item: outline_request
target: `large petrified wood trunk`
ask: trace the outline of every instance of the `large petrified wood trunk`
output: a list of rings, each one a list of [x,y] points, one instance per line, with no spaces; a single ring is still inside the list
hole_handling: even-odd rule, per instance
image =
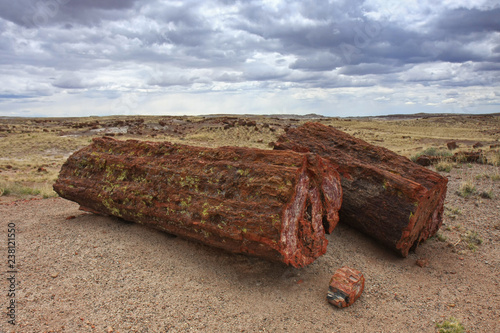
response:
[[[179,236],[237,253],[246,253],[297,267],[306,266],[326,252],[325,226],[329,231],[337,224],[342,195],[339,175],[327,160],[313,154],[304,154],[288,151],[279,152],[246,148],[224,147],[215,149],[154,142],[143,142],[134,140],[120,141],[109,138],[94,139],[92,145],[86,147],[70,156],[62,168],[54,189],[60,196],[78,203],[86,210],[102,214],[111,215],[157,228]]]
[[[279,150],[288,149],[301,152],[313,152],[330,159],[340,173],[344,196],[340,214],[340,221],[347,223],[394,249],[403,256],[407,256],[409,251],[423,241],[436,233],[442,223],[443,206],[447,187],[447,179],[387,149],[375,146],[333,128],[316,123],[307,123],[297,128],[288,130],[275,144],[275,149]]]

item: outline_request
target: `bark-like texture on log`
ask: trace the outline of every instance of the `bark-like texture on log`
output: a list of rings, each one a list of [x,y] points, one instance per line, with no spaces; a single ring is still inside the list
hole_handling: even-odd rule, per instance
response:
[[[339,308],[344,308],[350,306],[360,297],[363,292],[365,283],[365,279],[363,275],[360,271],[344,266],[336,271],[330,281],[327,297],[328,302]]]
[[[314,154],[304,154],[288,151],[279,152],[246,148],[224,147],[215,149],[172,144],[131,140],[120,141],[109,138],[94,139],[92,145],[86,147],[70,156],[62,168],[54,189],[60,196],[78,203],[86,210],[102,214],[111,215],[157,228],[179,236],[237,253],[249,254],[298,267],[306,266],[326,252],[325,226],[329,231],[336,225],[342,197],[339,175],[329,161]]]
[[[411,249],[416,247],[421,242],[434,235],[442,224],[442,217],[448,179],[415,163],[387,149],[370,144],[331,127],[316,123],[307,123],[297,128],[288,130],[274,145],[276,150],[288,149],[300,152],[311,152],[330,159],[340,173],[344,197],[340,215],[340,220],[371,236],[406,257]]]

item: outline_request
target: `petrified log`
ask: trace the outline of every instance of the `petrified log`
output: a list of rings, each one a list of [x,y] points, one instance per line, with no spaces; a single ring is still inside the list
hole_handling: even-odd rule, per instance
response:
[[[422,155],[418,157],[415,162],[420,165],[423,166],[429,166],[433,164],[434,162],[438,162],[437,161],[436,159],[435,161],[433,156]]]
[[[340,174],[344,197],[340,213],[340,220],[375,238],[404,256],[408,255],[409,250],[436,233],[442,223],[443,206],[446,193],[447,179],[387,149],[370,144],[333,128],[316,123],[307,123],[297,128],[288,130],[274,145],[277,150],[289,149],[301,152],[312,152],[329,159],[332,164],[336,166]]]
[[[456,153],[452,156],[452,160],[456,161],[457,162],[480,163],[486,164],[487,163],[487,159],[486,157],[480,149],[479,151],[475,152],[474,151],[466,152],[462,152]]]
[[[469,163],[480,163],[487,164],[487,159],[481,150],[476,152],[472,151],[468,152],[467,151],[463,152],[456,152],[453,156],[449,157],[445,157],[424,155],[419,156],[415,162],[422,166],[429,166],[437,163],[440,161],[452,161],[460,163],[468,162]]]
[[[54,189],[60,196],[79,203],[82,209],[148,225],[179,236],[237,253],[249,254],[298,267],[306,266],[326,252],[325,228],[330,231],[337,223],[342,194],[339,175],[329,161],[314,154],[302,154],[289,151],[279,152],[247,148],[225,147],[214,149],[173,144],[132,140],[120,141],[110,138],[98,138],[91,145],[71,155],[63,166]]]
[[[475,148],[478,148],[485,146],[480,142],[478,142],[474,144],[473,147],[473,148],[477,149]]]
[[[449,142],[447,143],[447,147],[449,150],[453,150],[458,148],[458,144],[454,141]]]

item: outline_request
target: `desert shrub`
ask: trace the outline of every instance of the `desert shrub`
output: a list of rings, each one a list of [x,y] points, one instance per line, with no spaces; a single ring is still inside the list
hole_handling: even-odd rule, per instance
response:
[[[480,193],[480,197],[487,199],[493,199],[494,195],[492,190],[488,190],[490,191],[483,191]]]
[[[498,151],[493,151],[493,152],[488,158],[489,163],[495,166],[500,166],[500,151],[496,150]]]
[[[0,183],[0,196],[6,196],[10,194],[11,194],[12,190],[10,185],[9,187],[9,184],[8,184],[4,182]]]
[[[476,189],[474,184],[473,184],[471,180],[466,180],[468,181],[462,182],[462,183],[457,194],[462,197],[466,198],[476,193],[477,190]]]
[[[455,158],[455,161],[458,163],[466,163],[467,161],[467,156],[463,153],[458,153]]]
[[[447,241],[447,237],[443,235],[444,234],[438,232],[435,237],[436,237],[437,240],[441,242],[445,242]]]
[[[438,149],[434,147],[432,147],[425,149],[422,153],[422,155],[432,156],[443,157],[451,157],[452,155],[452,153],[450,151],[442,149]]]
[[[468,248],[472,251],[476,250],[478,245],[482,245],[483,241],[477,233],[478,232],[470,230],[463,234],[461,235],[461,239],[466,243]]]
[[[450,317],[450,318],[441,323],[436,323],[436,329],[437,327],[439,333],[460,333],[465,332],[465,328],[463,326],[456,318],[452,317]]]
[[[32,196],[36,196],[40,195],[45,198],[54,197],[58,195],[53,191],[51,184],[47,184],[45,183],[40,185],[36,184],[36,186],[26,186],[21,183],[17,182],[5,182],[0,184],[0,196],[5,195],[3,196],[11,195],[21,197]]]
[[[446,207],[445,205],[445,212],[444,214],[450,218],[454,219],[458,216],[463,214],[462,213],[460,209],[451,207]]]
[[[438,149],[434,147],[430,147],[422,151],[411,157],[411,161],[416,161],[419,157],[424,155],[427,156],[442,157],[443,159],[449,157],[453,155],[450,151],[442,149]]]
[[[448,172],[450,172],[451,171],[453,166],[452,163],[449,162],[444,160],[440,160],[435,166],[437,171]]]
[[[40,194],[40,191],[37,189],[25,186],[19,186],[17,191],[18,193],[19,194],[23,196],[34,195],[32,196]]]

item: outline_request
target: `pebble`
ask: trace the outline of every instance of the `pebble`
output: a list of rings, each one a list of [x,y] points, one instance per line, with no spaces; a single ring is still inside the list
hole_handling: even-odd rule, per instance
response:
[[[416,265],[417,265],[422,268],[427,266],[429,262],[429,260],[425,258],[420,259],[416,260]]]

